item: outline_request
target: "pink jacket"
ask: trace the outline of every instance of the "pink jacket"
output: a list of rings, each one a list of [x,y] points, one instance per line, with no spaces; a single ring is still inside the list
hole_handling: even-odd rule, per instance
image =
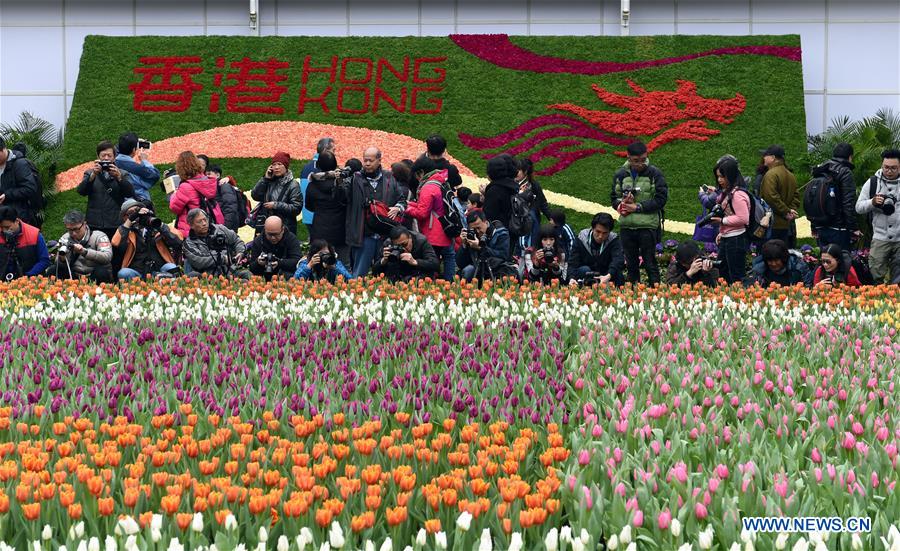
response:
[[[431,175],[419,189],[419,196],[417,201],[408,203],[405,213],[418,221],[419,230],[433,247],[445,247],[450,245],[452,241],[444,232],[438,217],[444,214],[444,207],[440,185],[446,182],[448,175],[448,170],[441,170]]]
[[[750,201],[748,193],[742,190],[735,190],[729,195],[723,194],[719,200],[725,209],[725,215],[719,228],[719,233],[724,237],[732,237],[744,233],[749,222],[750,210]]]
[[[187,221],[187,213],[194,208],[199,208],[201,194],[208,199],[215,199],[219,183],[214,179],[199,175],[186,182],[182,182],[170,199],[170,210],[176,214],[176,226],[186,237],[190,231],[190,226]],[[213,210],[215,219],[212,223],[223,224],[224,218],[220,207],[217,203]]]

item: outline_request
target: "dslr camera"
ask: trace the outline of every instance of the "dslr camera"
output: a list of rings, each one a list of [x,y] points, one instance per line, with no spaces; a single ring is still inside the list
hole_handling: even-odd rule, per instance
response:
[[[886,195],[882,194],[881,196],[885,199],[880,209],[885,215],[890,216],[895,212],[896,208],[896,199],[891,195]]]
[[[711,223],[711,219],[716,217],[720,218],[724,218],[724,208],[718,204],[710,210],[708,214],[696,222],[697,227],[702,227],[707,225]]]
[[[407,251],[404,247],[397,245],[390,245],[389,250],[388,258],[388,262],[399,262],[401,255]]]
[[[273,273],[275,268],[273,264],[277,263],[279,259],[275,255],[274,253],[268,253],[264,252],[259,254],[259,260],[264,263],[265,273]],[[222,236],[222,237],[224,241],[224,236]]]
[[[335,254],[329,251],[326,251],[319,253],[319,259],[321,264],[326,267],[331,267],[336,265],[337,258]]]
[[[115,163],[112,161],[105,160],[101,160],[97,162],[100,166],[102,172],[107,172],[111,169],[109,168]]]
[[[62,256],[66,256],[68,254],[69,250],[67,245],[63,244],[58,247],[57,252],[58,254]]]
[[[208,238],[208,243],[209,247],[213,250],[224,250],[227,248],[226,239],[225,235],[218,233]]]
[[[719,269],[724,263],[724,259],[711,257],[712,256],[705,256],[700,258],[703,261],[710,261],[712,266],[713,267]]]
[[[552,264],[556,259],[556,254],[554,248],[544,247],[542,249],[543,253],[544,263],[547,264]]]
[[[162,225],[162,221],[151,213],[140,215],[142,214],[134,213],[129,218],[133,224],[151,229],[159,230]]]

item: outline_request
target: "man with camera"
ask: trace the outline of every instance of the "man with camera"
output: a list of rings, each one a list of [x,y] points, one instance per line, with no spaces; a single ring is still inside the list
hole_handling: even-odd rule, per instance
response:
[[[435,278],[439,267],[439,262],[436,254],[424,235],[410,230],[402,226],[395,226],[390,233],[390,237],[384,241],[381,259],[374,264],[373,275],[383,274],[392,282],[407,281],[418,278]]]
[[[247,269],[239,267],[246,248],[244,243],[237,234],[222,225],[211,224],[205,211],[199,208],[194,208],[187,213],[187,221],[190,226],[190,233],[184,243],[185,271],[187,276],[194,277],[206,274],[214,276],[237,277],[243,279],[248,279],[252,276]]]
[[[894,284],[900,283],[900,213],[896,206],[900,193],[900,150],[889,149],[882,152],[882,167],[863,186],[856,203],[856,212],[860,214],[870,214],[872,223],[873,235],[869,258],[869,267],[876,284],[881,284],[887,275],[889,281]]]
[[[578,284],[587,285],[612,283],[616,285],[622,285],[624,281],[623,273],[625,265],[622,240],[613,232],[615,221],[609,213],[598,213],[592,219],[591,228],[582,230],[573,244],[572,249],[572,257],[569,263],[570,284]]]
[[[458,257],[459,264],[462,268],[461,275],[466,281],[470,281],[474,278],[480,281],[487,279],[494,280],[509,276],[518,276],[518,269],[513,265],[510,250],[510,237],[508,229],[498,221],[488,222],[485,212],[481,210],[472,210],[467,215],[467,229],[462,235],[462,248]]]
[[[39,229],[21,220],[16,209],[6,205],[0,205],[0,264],[0,271],[4,281],[8,281],[25,276],[36,276],[42,274],[50,264],[48,249]]]
[[[292,277],[302,256],[301,245],[297,237],[286,230],[280,218],[276,216],[271,216],[265,220],[263,235],[257,236],[250,246],[250,254],[249,269],[255,275],[265,276],[266,281],[270,281],[274,275],[279,275],[285,278]]]
[[[37,212],[40,208],[38,203],[42,193],[40,182],[36,177],[33,163],[18,151],[7,149],[5,140],[0,136],[0,205],[12,207],[17,213],[19,218],[26,223],[39,226],[40,222],[37,217]]]
[[[398,222],[391,222],[387,220],[398,220],[406,209],[409,190],[395,179],[391,171],[382,169],[382,152],[376,147],[369,147],[364,151],[362,170],[353,174],[349,185],[340,184],[339,193],[342,193],[347,204],[346,231],[346,242],[351,248],[351,254],[353,261],[353,277],[360,277],[367,274],[375,258],[384,238]],[[379,213],[387,209],[386,217]]]
[[[660,272],[656,258],[656,246],[661,240],[663,212],[668,196],[667,184],[662,172],[656,167],[649,164],[646,145],[641,142],[634,142],[627,147],[627,163],[614,174],[611,196],[612,205],[620,214],[621,237],[627,268],[628,281],[637,284],[640,280],[640,268],[642,259],[651,286],[660,283]]]
[[[118,153],[115,158],[115,165],[122,171],[131,175],[131,182],[134,188],[134,198],[141,200],[150,201],[150,191],[160,178],[160,172],[149,160],[151,143],[146,140],[141,140],[134,132],[125,132],[118,138]]]
[[[335,248],[324,239],[313,239],[310,243],[310,247],[308,255],[300,261],[294,274],[294,278],[315,281],[326,280],[333,284],[339,275],[346,280],[352,279],[352,275],[339,258]]]
[[[109,140],[98,143],[97,150],[98,159],[90,170],[85,171],[82,181],[77,187],[77,191],[80,195],[87,196],[87,204],[86,219],[89,226],[106,234],[112,239],[120,222],[120,211],[125,200],[134,196],[134,189],[131,175],[118,167],[114,161],[115,157],[114,146]]]
[[[710,287],[716,286],[719,278],[718,266],[723,261],[702,257],[698,245],[692,241],[686,241],[679,244],[675,252],[675,261],[669,265],[665,283],[672,285],[692,285],[700,283]]]
[[[179,271],[176,262],[182,247],[182,236],[180,232],[171,229],[157,218],[150,203],[129,199],[123,203],[121,210],[122,223],[111,240],[112,247],[122,258],[121,269],[117,271],[118,280],[125,280],[144,277],[149,275],[155,277],[173,277]]]
[[[56,253],[55,265],[49,268],[47,274],[62,279],[75,279],[86,277],[97,283],[112,283],[112,264],[113,251],[109,238],[104,232],[91,229],[86,222],[84,213],[73,209],[64,216],[63,221],[67,232],[59,238]]]

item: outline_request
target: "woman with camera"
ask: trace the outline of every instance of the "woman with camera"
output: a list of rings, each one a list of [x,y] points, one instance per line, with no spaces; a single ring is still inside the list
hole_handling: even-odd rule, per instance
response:
[[[308,177],[309,182],[306,192],[306,208],[314,214],[310,229],[310,240],[324,240],[331,245],[344,265],[349,264],[350,260],[350,248],[346,243],[346,223],[347,205],[345,195],[337,189],[338,179],[342,179],[346,173],[338,170],[336,159],[333,153],[324,152],[319,154],[315,162],[315,170]]]
[[[103,232],[111,239],[115,234],[120,223],[120,209],[125,200],[134,196],[134,188],[131,175],[127,172],[118,168],[115,163],[115,153],[113,144],[108,141],[104,141],[97,145],[97,154],[98,158],[91,169],[85,172],[82,181],[77,187],[77,191],[80,195],[87,196],[86,221],[91,228]]]
[[[191,226],[187,219],[187,214],[192,210],[198,208],[207,213],[211,218],[210,223],[224,225],[224,216],[216,200],[218,188],[218,181],[205,175],[205,164],[198,159],[190,150],[180,153],[176,160],[175,168],[181,182],[169,202],[170,209],[176,216],[176,228],[184,235],[190,235]]]
[[[310,250],[306,258],[299,260],[294,278],[317,281],[324,279],[333,284],[338,276],[342,276],[346,280],[352,279],[352,276],[343,263],[338,259],[334,248],[324,239],[315,239],[310,242]],[[318,218],[318,214],[314,219],[314,223]]]
[[[719,232],[716,238],[716,242],[719,248],[718,258],[724,261],[722,273],[726,281],[730,284],[742,281],[746,273],[746,259],[750,244],[747,233],[750,213],[750,195],[742,186],[744,180],[740,173],[736,159],[732,157],[724,157],[714,166],[713,173],[721,193],[710,221],[715,224],[719,224]]]
[[[546,224],[541,226],[538,234],[540,239],[540,247],[531,246],[524,251],[524,279],[528,281],[549,284],[554,280],[559,280],[561,284],[565,284],[567,279],[567,260],[564,250],[557,240],[555,227],[551,224]]]
[[[839,285],[845,285],[853,287],[859,287],[861,283],[853,266],[849,254],[836,244],[831,244],[822,249],[820,257],[820,261],[821,265],[816,269],[813,280],[813,286],[833,287]]]

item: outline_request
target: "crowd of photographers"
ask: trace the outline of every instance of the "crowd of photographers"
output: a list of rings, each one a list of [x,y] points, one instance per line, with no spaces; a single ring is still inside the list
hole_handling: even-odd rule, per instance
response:
[[[510,277],[533,282],[579,285],[638,283],[643,267],[649,284],[752,284],[857,285],[867,282],[849,256],[851,242],[858,237],[854,214],[871,212],[875,233],[872,249],[872,275],[900,282],[900,223],[893,209],[900,176],[900,152],[884,151],[882,168],[864,186],[858,197],[850,174],[852,149],[847,143],[835,149],[835,159],[816,169],[826,175],[829,195],[836,198],[832,219],[817,218],[814,226],[822,251],[819,267],[813,267],[794,249],[799,191],[779,145],[765,149],[755,184],[741,176],[736,158],[725,155],[713,167],[716,188],[701,187],[700,198],[705,210],[694,238],[716,242],[718,255],[705,254],[694,240],[678,244],[664,275],[656,261],[669,189],[662,171],[648,161],[646,146],[638,141],[628,146],[626,163],[612,176],[611,200],[620,220],[604,212],[593,216],[590,227],[574,233],[562,210],[549,208],[530,161],[501,154],[487,161],[488,183],[475,193],[464,186],[458,170],[444,156],[447,144],[441,136],[429,136],[423,156],[382,167],[380,150],[371,147],[339,167],[333,138],[320,139],[315,155],[295,179],[289,154],[278,151],[250,194],[257,203],[253,209],[234,180],[203,155],[181,152],[171,173],[161,174],[149,160],[150,143],[126,132],[115,145],[105,141],[97,145],[97,160],[76,189],[88,199],[85,211],[71,210],[63,219],[67,231],[55,241],[46,243],[36,223],[34,202],[27,200],[36,184],[31,168],[0,139],[0,243],[5,279],[39,275],[107,282],[137,278],[213,275],[249,279],[252,275],[330,281],[376,275],[395,281],[441,277],[480,281]],[[149,192],[159,181],[168,193],[169,208],[176,216],[172,228],[159,218]],[[308,245],[297,239],[297,223],[299,216],[309,233]],[[246,244],[236,232],[245,225],[253,228],[254,238]],[[754,225],[760,208],[771,209],[771,218]],[[755,242],[759,253],[747,270],[748,251]]]

